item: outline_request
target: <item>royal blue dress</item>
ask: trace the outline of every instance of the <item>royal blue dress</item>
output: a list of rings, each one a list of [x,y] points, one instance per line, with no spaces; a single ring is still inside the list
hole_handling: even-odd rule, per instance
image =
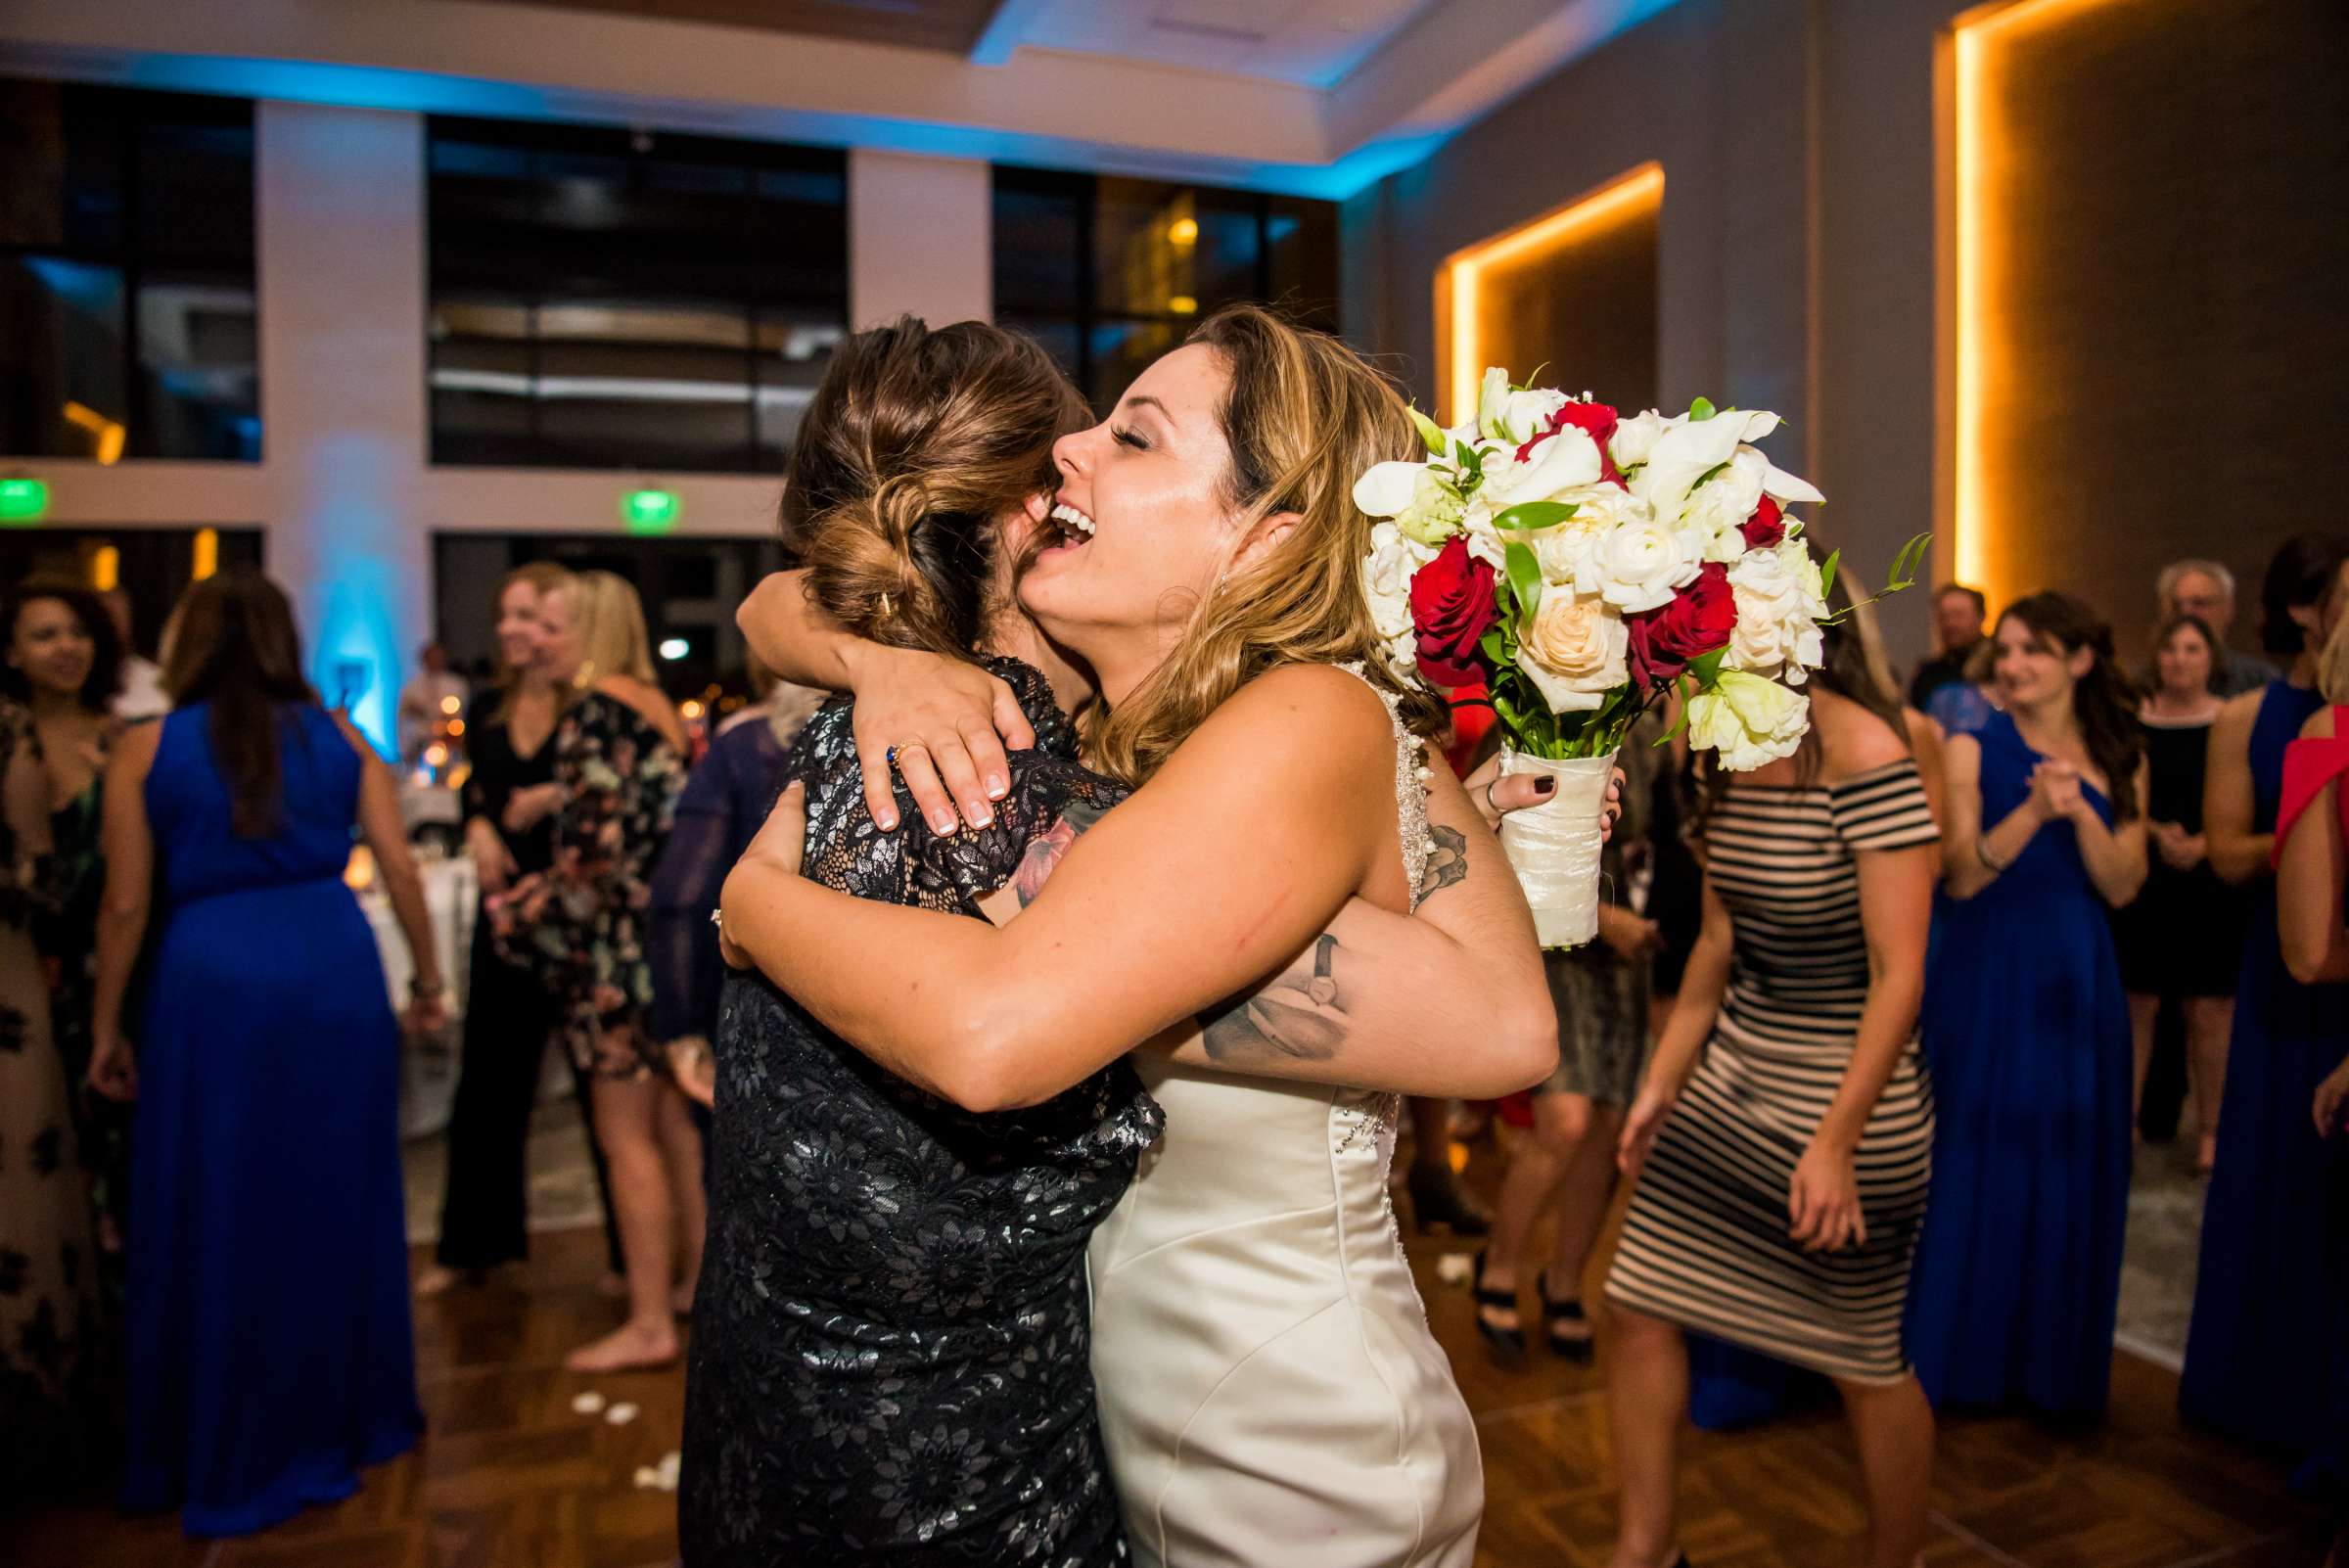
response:
[[[2093,1416],[2104,1407],[2108,1388],[2131,1168],[2132,1038],[2106,907],[2091,882],[2071,823],[2044,825],[2007,869],[1968,900],[1938,896],[1921,1035],[1939,1110],[1932,1187],[1909,1296],[1909,1347],[1924,1391],[1937,1406],[2025,1406],[2058,1418]],[[2039,755],[2024,742],[2008,715],[1992,713],[1977,731],[1982,826],[1987,832],[2024,802]],[[2110,801],[2084,783],[2092,807],[2110,824]]]
[[[2183,1413],[2229,1436],[2294,1461],[2342,1441],[2343,1392],[2349,1385],[2349,1311],[2338,1295],[2338,1271],[2349,1252],[2349,1214],[2343,1214],[2336,1166],[2341,1153],[2316,1135],[2311,1107],[2316,1084],[2349,1051],[2349,985],[2304,986],[2294,981],[2280,962],[2275,882],[2262,878],[2251,895],[2213,1170],[2203,1217],[2197,1286],[2179,1397]],[[2284,749],[2325,701],[2318,693],[2277,681],[2266,688],[2248,745],[2257,833],[2274,831],[2281,793]]]
[[[342,876],[353,842],[361,762],[331,718],[314,705],[282,710],[283,824],[265,841],[233,834],[230,791],[215,761],[205,704],[166,716],[145,792],[162,890],[147,1009],[135,1036],[140,1073],[130,1214],[127,1322],[129,1450],[122,1500],[132,1509],[180,1505],[191,1535],[249,1533],[357,1490],[356,1469],[406,1451],[421,1428],[410,1329],[396,1100],[398,1037],[371,929]]]

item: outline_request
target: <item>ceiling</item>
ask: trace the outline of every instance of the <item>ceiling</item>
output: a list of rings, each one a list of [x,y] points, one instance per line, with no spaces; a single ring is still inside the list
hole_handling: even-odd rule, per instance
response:
[[[942,157],[1082,168],[1340,199],[1422,159],[1453,132],[1575,59],[1670,6],[1674,0],[236,0],[232,6],[159,0],[0,0],[0,74],[139,83],[151,87],[412,112],[591,121]]]

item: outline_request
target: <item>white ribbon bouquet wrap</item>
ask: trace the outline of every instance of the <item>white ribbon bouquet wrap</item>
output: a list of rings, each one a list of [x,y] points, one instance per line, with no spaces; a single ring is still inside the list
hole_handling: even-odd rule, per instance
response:
[[[1808,730],[1807,670],[1819,667],[1835,558],[1815,562],[1790,506],[1823,501],[1815,487],[1773,465],[1757,447],[1780,423],[1772,413],[1716,408],[1701,397],[1682,415],[1650,410],[1627,419],[1590,396],[1514,385],[1498,367],[1486,372],[1473,421],[1448,431],[1413,410],[1426,458],[1380,463],[1358,479],[1353,499],[1374,523],[1361,579],[1392,673],[1492,707],[1505,743],[1503,773],[1545,771],[1558,780],[1550,800],[1505,818],[1500,840],[1532,905],[1543,947],[1573,947],[1595,937],[1604,796],[1624,735],[1654,701],[1679,704],[1674,730],[1729,770],[1747,770],[1794,754]],[[1886,591],[1907,585],[1928,540],[1921,534],[1904,547]]]

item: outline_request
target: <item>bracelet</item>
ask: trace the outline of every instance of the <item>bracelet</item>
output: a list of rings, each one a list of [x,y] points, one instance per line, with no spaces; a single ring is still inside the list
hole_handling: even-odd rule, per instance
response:
[[[2012,864],[2011,860],[2002,861],[1995,857],[1988,849],[1987,835],[1977,837],[1976,852],[1980,864],[1995,874],[2002,874]]]

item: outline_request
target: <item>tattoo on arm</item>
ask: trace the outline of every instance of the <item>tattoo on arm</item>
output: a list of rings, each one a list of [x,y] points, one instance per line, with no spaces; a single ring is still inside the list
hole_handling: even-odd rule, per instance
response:
[[[1417,893],[1421,902],[1435,893],[1462,881],[1466,873],[1466,843],[1464,834],[1457,829],[1434,823],[1430,829],[1432,845]]]
[[[1270,1059],[1320,1061],[1334,1057],[1346,1039],[1348,1024],[1333,964],[1342,945],[1325,931],[1306,954],[1258,990],[1200,1016],[1204,1047],[1212,1060],[1239,1065]]]
[[[1082,833],[1099,821],[1105,810],[1089,802],[1071,801],[1043,834],[1029,844],[1012,880],[1021,909],[1033,902],[1064,854]]]

